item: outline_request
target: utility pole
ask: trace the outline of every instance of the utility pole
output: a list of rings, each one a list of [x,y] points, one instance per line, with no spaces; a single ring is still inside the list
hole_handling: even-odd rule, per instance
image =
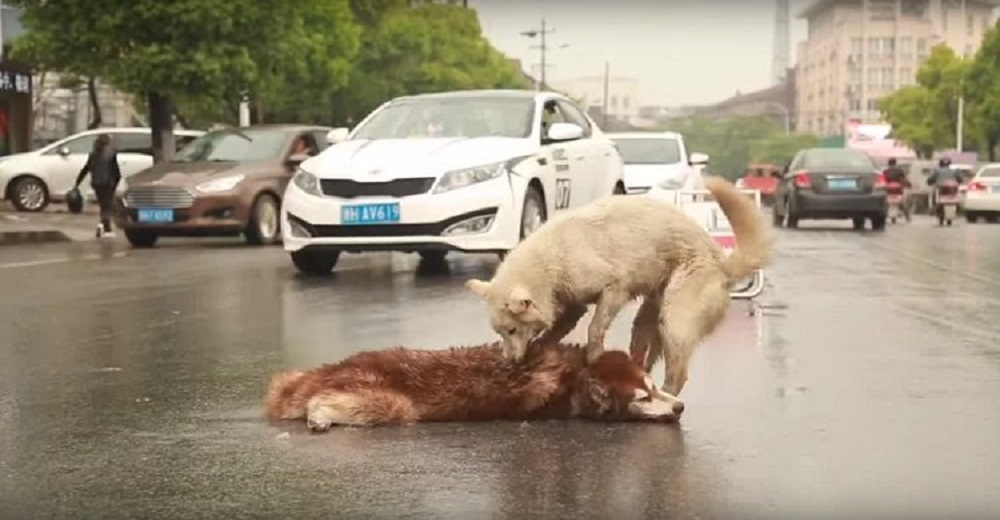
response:
[[[548,48],[546,36],[556,30],[548,28],[546,19],[543,17],[541,20],[541,28],[521,32],[521,34],[530,38],[540,37],[540,45],[531,47],[540,49],[540,76],[537,85],[537,90],[544,90],[546,87],[546,71],[548,66],[546,61]]]
[[[602,118],[602,126],[607,129],[608,119],[608,110],[609,88],[609,62],[605,61],[605,66],[604,76],[603,95]]]

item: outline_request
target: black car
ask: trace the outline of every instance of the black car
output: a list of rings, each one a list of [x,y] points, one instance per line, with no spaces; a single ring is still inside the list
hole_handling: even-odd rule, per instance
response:
[[[807,219],[825,220],[838,219],[851,219],[855,230],[864,229],[866,219],[870,220],[873,230],[884,230],[888,211],[886,185],[884,177],[865,153],[854,149],[814,148],[799,151],[785,168],[775,192],[773,215],[775,226],[797,227],[800,220]]]

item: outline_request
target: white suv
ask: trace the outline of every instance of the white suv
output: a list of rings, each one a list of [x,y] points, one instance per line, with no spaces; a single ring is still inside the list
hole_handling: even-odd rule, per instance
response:
[[[98,134],[108,134],[118,152],[118,161],[124,178],[153,165],[151,128],[135,128],[101,128],[85,131],[55,142],[33,151],[0,157],[0,198],[11,201],[18,211],[34,212],[43,210],[50,202],[61,202],[72,187],[90,152]],[[174,130],[176,146],[180,147],[204,133],[196,130]],[[85,182],[81,187],[84,196],[93,199],[89,183]],[[123,190],[124,181],[118,187]]]

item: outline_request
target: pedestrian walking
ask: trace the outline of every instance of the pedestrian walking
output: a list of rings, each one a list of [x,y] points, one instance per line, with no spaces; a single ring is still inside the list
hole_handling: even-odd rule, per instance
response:
[[[76,190],[89,172],[91,179],[91,185],[97,198],[100,210],[100,222],[97,227],[97,237],[113,237],[114,233],[111,224],[114,196],[122,175],[120,169],[117,158],[117,152],[111,144],[110,137],[106,134],[100,134],[95,141],[86,163],[79,173],[75,185]]]

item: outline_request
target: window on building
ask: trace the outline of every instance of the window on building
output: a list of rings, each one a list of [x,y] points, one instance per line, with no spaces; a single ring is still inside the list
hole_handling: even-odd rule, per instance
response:
[[[860,87],[862,80],[862,73],[860,68],[851,68],[849,74],[849,84],[852,86],[856,86]]]
[[[895,81],[894,72],[893,68],[883,68],[881,75],[881,86],[884,88],[891,89],[895,89]]]
[[[913,84],[913,72],[912,68],[901,68],[899,80],[900,86],[908,86]]]
[[[928,42],[926,38],[919,38],[917,41],[916,50],[918,57],[922,57],[927,56],[928,50],[927,46]]]
[[[902,37],[899,41],[899,47],[900,55],[904,58],[908,58],[912,56],[913,48],[913,41],[911,37]]]
[[[855,111],[860,111],[861,109],[861,100],[859,99],[851,99],[849,104],[850,110]]]
[[[869,56],[878,56],[880,53],[880,45],[881,39],[872,37],[868,39],[868,52]]]
[[[878,88],[880,83],[880,70],[872,68],[868,72],[868,88]]]
[[[905,17],[924,18],[926,17],[928,10],[928,0],[902,0],[900,7],[901,14]]]
[[[975,16],[972,14],[968,14],[966,19],[967,23],[967,35],[973,35],[975,31]]]
[[[878,109],[878,105],[879,99],[872,98],[867,100],[867,110],[872,111],[877,111]]]
[[[887,38],[882,38],[880,51],[883,56],[890,56],[894,55],[895,49],[895,39],[891,37]]]

